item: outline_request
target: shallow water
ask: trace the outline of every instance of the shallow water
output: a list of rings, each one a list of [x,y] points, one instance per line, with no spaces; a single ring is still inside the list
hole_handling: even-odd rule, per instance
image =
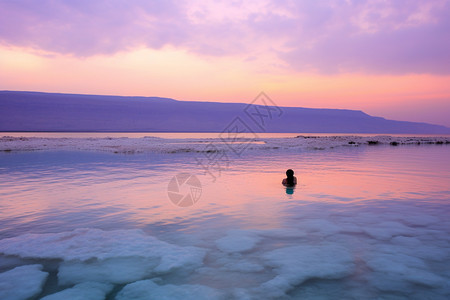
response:
[[[21,265],[41,264],[44,271],[33,270],[37,277],[48,271],[49,276],[35,284],[43,286],[43,291],[35,294],[37,298],[76,286],[69,292],[92,291],[110,299],[143,298],[168,296],[179,297],[186,293],[194,298],[255,299],[267,298],[340,299],[382,298],[387,299],[447,299],[450,295],[450,183],[450,147],[443,145],[424,146],[379,146],[296,153],[270,152],[246,152],[240,157],[230,155],[228,162],[220,160],[221,173],[215,180],[198,166],[196,159],[204,159],[204,154],[141,154],[127,155],[91,152],[22,152],[0,153],[0,239],[0,252],[10,254],[1,256],[0,273]],[[174,175],[187,173],[197,176],[202,185],[200,199],[191,207],[177,207],[168,198],[168,184]],[[293,190],[286,190],[280,183],[287,168],[295,169],[300,184]],[[105,286],[77,286],[85,281],[102,282]],[[80,228],[101,229],[72,232],[62,236],[57,233],[70,232]],[[161,266],[166,259],[171,261],[170,267]],[[150,245],[153,250],[136,253]],[[149,235],[158,239],[149,241]],[[183,187],[181,193],[190,192]],[[31,236],[26,233],[45,234]],[[126,244],[119,242],[128,239]]]

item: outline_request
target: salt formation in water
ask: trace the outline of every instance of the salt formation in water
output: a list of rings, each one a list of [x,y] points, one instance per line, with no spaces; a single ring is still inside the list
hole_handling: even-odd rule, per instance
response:
[[[222,251],[230,253],[237,252],[243,252],[248,251],[254,248],[256,244],[260,241],[260,237],[254,233],[250,231],[237,230],[233,230],[228,232],[226,236],[219,239],[215,242],[217,247]]]
[[[229,144],[220,138],[197,139],[193,138],[185,139],[167,139],[155,137],[133,138],[63,138],[13,137],[5,136],[0,138],[0,151],[60,150],[103,151],[117,153],[132,153],[149,152],[172,153],[204,152],[211,151],[232,152]],[[446,137],[396,137],[385,135],[381,136],[299,136],[295,138],[242,138],[238,136],[234,139],[230,139],[229,142],[245,145],[247,150],[254,151],[288,151],[311,150],[322,150],[340,147],[360,147],[372,145],[404,145],[437,144],[437,145],[450,144],[450,139]]]
[[[156,270],[160,260],[156,257],[147,258],[138,256],[131,256],[129,257],[116,257],[98,261],[98,260],[85,262],[75,261],[71,261],[63,262],[59,268],[58,277],[59,283],[65,285],[85,282],[86,280],[107,282],[119,284],[127,283],[150,277],[151,275],[158,274]]]
[[[110,292],[113,288],[113,284],[109,284],[94,282],[85,282],[75,286],[53,294],[44,297],[40,300],[68,300],[66,299],[73,300],[101,300],[105,299],[106,294]]]
[[[215,289],[206,286],[186,284],[182,285],[172,285],[174,284],[159,285],[151,280],[144,280],[129,284],[120,291],[116,298],[118,300],[126,300],[130,299],[141,300],[166,300],[174,299],[197,300],[203,300],[226,299],[222,293]]]
[[[0,240],[0,253],[19,256],[23,258],[62,259],[58,273],[59,284],[66,285],[81,283],[88,281],[112,283],[129,283],[155,275],[163,274],[182,270],[187,271],[194,269],[202,264],[205,254],[205,250],[195,247],[181,247],[163,242],[138,230],[126,230],[104,231],[96,229],[78,229],[73,231],[53,234],[27,234],[17,237]],[[13,270],[11,276],[18,272]],[[20,273],[17,279],[20,283]],[[76,293],[77,289],[69,293]]]
[[[392,211],[383,215],[354,211],[351,218],[348,211],[324,212],[306,217],[300,212],[295,214],[298,221],[285,228],[261,230],[233,230],[217,234],[213,244],[207,249],[194,246],[181,247],[161,241],[138,230],[126,230],[104,231],[96,229],[79,229],[69,232],[41,234],[28,234],[0,240],[0,253],[35,259],[60,259],[58,270],[58,285],[65,288],[43,299],[102,299],[111,292],[114,285],[121,285],[115,299],[250,299],[259,298],[274,299],[295,295],[321,294],[325,297],[332,296],[319,288],[321,284],[340,281],[354,284],[353,288],[345,288],[341,285],[335,297],[340,298],[356,297],[356,295],[372,296],[401,295],[402,297],[444,299],[450,295],[449,275],[445,268],[450,259],[447,223],[438,217],[410,210],[411,219],[400,212],[405,209],[401,206],[397,212]],[[4,272],[0,276],[2,299],[25,299],[39,294],[47,277],[41,265],[26,265]],[[320,280],[315,291],[309,280]],[[334,293],[331,286],[329,292]]]
[[[0,299],[25,299],[44,296],[48,299],[171,299],[175,298],[190,299],[301,299],[305,298],[344,299],[450,299],[450,222],[448,218],[448,206],[443,202],[388,200],[370,200],[358,202],[337,201],[333,202],[311,201],[312,197],[304,193],[305,199],[286,200],[282,217],[264,227],[244,225],[220,226],[211,221],[200,220],[192,234],[187,229],[160,235],[172,243],[163,241],[140,230],[121,230],[107,231],[88,228],[59,233],[25,234],[0,240],[0,254],[13,256],[2,261],[0,279]]]
[[[37,295],[42,292],[42,287],[46,280],[49,273],[42,271],[42,265],[36,264],[34,265],[30,265],[20,266],[0,274],[0,298],[3,300],[12,300],[27,299]]]
[[[46,258],[51,259],[58,258],[67,261],[74,261],[89,262],[93,259],[101,261],[113,258],[126,257],[141,257],[149,259],[155,259],[156,263],[155,272],[167,272],[172,269],[190,264],[195,265],[202,261],[205,254],[205,250],[194,247],[180,247],[161,241],[154,237],[147,235],[142,231],[137,229],[133,230],[123,230],[105,231],[97,229],[90,229],[82,228],[69,232],[42,234],[27,234],[17,237],[0,240],[0,252],[5,254],[18,255],[25,258]]]
[[[275,271],[278,275],[261,286],[264,292],[273,297],[280,297],[293,288],[300,285],[305,281],[312,278],[335,279],[342,278],[351,274],[354,268],[354,260],[349,250],[334,244],[321,244],[314,246],[295,246],[282,248],[263,254],[266,260],[266,264],[275,268]]]

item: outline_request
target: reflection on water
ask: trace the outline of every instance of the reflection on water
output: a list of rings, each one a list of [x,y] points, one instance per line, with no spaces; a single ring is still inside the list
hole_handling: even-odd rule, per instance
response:
[[[291,195],[295,194],[294,193],[294,191],[295,187],[285,187],[286,189],[286,194]]]
[[[450,210],[450,146],[409,147],[381,147],[354,148],[324,152],[285,153],[271,152],[255,155],[249,152],[231,159],[229,167],[215,182],[197,165],[195,157],[189,154],[147,154],[125,155],[89,152],[42,152],[0,153],[0,238],[14,237],[29,233],[54,233],[70,231],[79,228],[96,228],[107,231],[139,228],[161,240],[181,246],[196,246],[207,250],[202,267],[198,267],[187,276],[162,275],[163,284],[199,284],[219,290],[230,298],[257,297],[259,291],[275,298],[285,294],[294,298],[315,295],[327,298],[365,298],[391,296],[443,299],[450,294],[449,252],[450,246],[448,214]],[[170,180],[179,173],[195,174],[202,183],[201,198],[195,205],[183,208],[174,205],[168,198],[167,190]],[[288,168],[294,169],[299,184],[294,188],[287,188],[280,184]],[[52,293],[64,288],[46,283],[43,293]],[[15,263],[0,265],[1,271],[10,270]],[[154,278],[155,274],[148,274],[139,279]],[[116,288],[108,297],[117,295]],[[73,286],[78,281],[67,281]]]
[[[1,153],[0,158],[0,209],[2,235],[16,235],[21,232],[43,232],[77,228],[82,225],[91,225],[105,229],[148,226],[152,224],[183,224],[185,230],[205,219],[221,215],[227,226],[232,226],[238,220],[249,226],[267,226],[276,220],[286,218],[291,205],[304,205],[308,203],[321,203],[366,206],[378,206],[391,201],[413,201],[414,206],[420,203],[443,205],[447,204],[449,185],[449,147],[384,147],[308,153],[270,153],[254,156],[247,154],[240,158],[230,159],[229,168],[215,181],[198,166],[194,156],[187,154],[149,154],[123,155],[89,152],[43,152]],[[177,208],[168,198],[167,187],[172,177],[179,173],[192,173],[200,179],[203,189],[201,198],[195,206],[185,209]],[[299,182],[295,190],[280,185],[287,167],[294,169]],[[269,217],[263,211],[271,211]]]

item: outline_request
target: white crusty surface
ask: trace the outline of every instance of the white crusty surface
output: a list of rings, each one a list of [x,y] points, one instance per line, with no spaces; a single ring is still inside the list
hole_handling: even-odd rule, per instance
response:
[[[340,147],[354,147],[384,145],[400,146],[405,145],[450,145],[450,137],[443,136],[423,137],[418,136],[402,137],[385,135],[375,136],[300,136],[292,138],[243,138],[223,140],[219,138],[207,138],[167,139],[155,137],[131,138],[52,138],[30,137],[18,137],[4,136],[0,138],[0,151],[22,151],[57,150],[105,151],[115,153],[142,153],[146,152],[173,153],[219,151],[230,151],[243,148],[247,151],[264,150],[276,151],[285,150],[297,151],[320,150],[325,150]]]

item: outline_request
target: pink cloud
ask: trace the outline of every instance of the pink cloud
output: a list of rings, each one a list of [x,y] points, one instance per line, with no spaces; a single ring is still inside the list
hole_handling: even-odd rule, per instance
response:
[[[110,54],[138,47],[158,49],[168,45],[200,55],[217,56],[240,55],[243,59],[268,53],[285,62],[287,66],[297,71],[313,71],[329,74],[347,72],[357,72],[381,74],[429,73],[436,74],[450,74],[450,0],[422,1],[275,1],[235,1],[231,2],[173,1],[19,1],[0,1],[0,44],[31,48],[83,57],[101,54]]]

